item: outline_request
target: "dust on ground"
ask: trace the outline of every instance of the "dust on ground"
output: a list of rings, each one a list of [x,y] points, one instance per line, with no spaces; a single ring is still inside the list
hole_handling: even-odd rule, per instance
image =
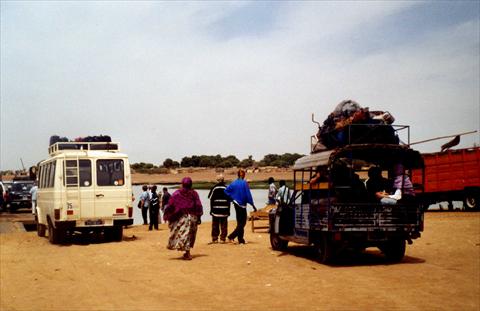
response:
[[[0,233],[0,310],[354,310],[480,310],[480,213],[450,212],[430,212],[425,214],[425,233],[408,248],[402,263],[388,264],[378,249],[370,248],[360,255],[344,256],[337,265],[323,265],[316,262],[312,250],[305,246],[291,245],[287,252],[271,251],[267,232],[252,233],[248,223],[246,229],[247,245],[210,244],[210,223],[200,224],[192,261],[181,260],[181,252],[167,250],[168,229],[163,223],[158,231],[148,231],[146,226],[136,226],[124,230],[125,239],[121,242],[103,242],[95,237],[74,238],[68,245],[50,245],[48,239],[38,237],[35,232]],[[235,223],[231,222],[228,229],[233,229]]]

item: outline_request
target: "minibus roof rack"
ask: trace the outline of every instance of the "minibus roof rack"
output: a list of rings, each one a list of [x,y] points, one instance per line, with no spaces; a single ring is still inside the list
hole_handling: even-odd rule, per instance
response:
[[[119,144],[114,142],[57,142],[57,143],[50,145],[48,149],[49,155],[52,156],[57,154],[66,152],[71,151],[80,151],[78,150],[87,151],[100,151],[119,152]]]

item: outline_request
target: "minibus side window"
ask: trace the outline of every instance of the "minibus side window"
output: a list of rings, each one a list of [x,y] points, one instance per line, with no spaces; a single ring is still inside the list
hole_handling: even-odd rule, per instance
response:
[[[40,165],[39,172],[39,183],[38,187],[40,188],[44,188],[44,165]]]
[[[45,170],[44,185],[45,188],[48,188],[49,185],[48,184],[50,173],[50,167],[51,163],[47,163],[45,166]]]
[[[80,187],[87,187],[91,186],[92,182],[91,164],[91,160],[79,160],[79,167]]]
[[[124,165],[123,160],[111,159],[107,160],[97,160],[96,164],[97,176],[97,186],[124,186]]]
[[[56,162],[56,161],[50,163],[50,173],[48,183],[48,187],[54,187],[55,176]]]

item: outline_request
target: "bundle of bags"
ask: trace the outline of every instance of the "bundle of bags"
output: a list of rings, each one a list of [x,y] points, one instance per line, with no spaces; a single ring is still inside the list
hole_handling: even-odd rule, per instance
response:
[[[399,144],[399,139],[395,131],[391,125],[395,119],[388,111],[370,111],[368,107],[363,108],[356,102],[352,100],[345,100],[338,104],[331,114],[327,118],[320,127],[316,135],[318,143],[313,147],[313,152],[337,148],[350,144],[380,143],[385,144]]]
[[[72,141],[70,140],[66,137],[61,137],[57,135],[54,135],[50,137],[50,145],[52,145],[58,142],[110,142],[112,141],[110,136],[106,135],[90,136],[84,137],[80,137],[76,138]]]

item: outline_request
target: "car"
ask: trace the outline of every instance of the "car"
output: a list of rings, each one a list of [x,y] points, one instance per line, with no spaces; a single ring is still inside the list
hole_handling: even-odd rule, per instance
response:
[[[15,181],[15,180],[11,183],[11,187],[8,188],[8,195],[6,199],[6,203],[9,207],[10,211],[14,211],[20,208],[31,208],[31,198],[30,189],[34,186],[34,181],[26,180],[21,180]]]

